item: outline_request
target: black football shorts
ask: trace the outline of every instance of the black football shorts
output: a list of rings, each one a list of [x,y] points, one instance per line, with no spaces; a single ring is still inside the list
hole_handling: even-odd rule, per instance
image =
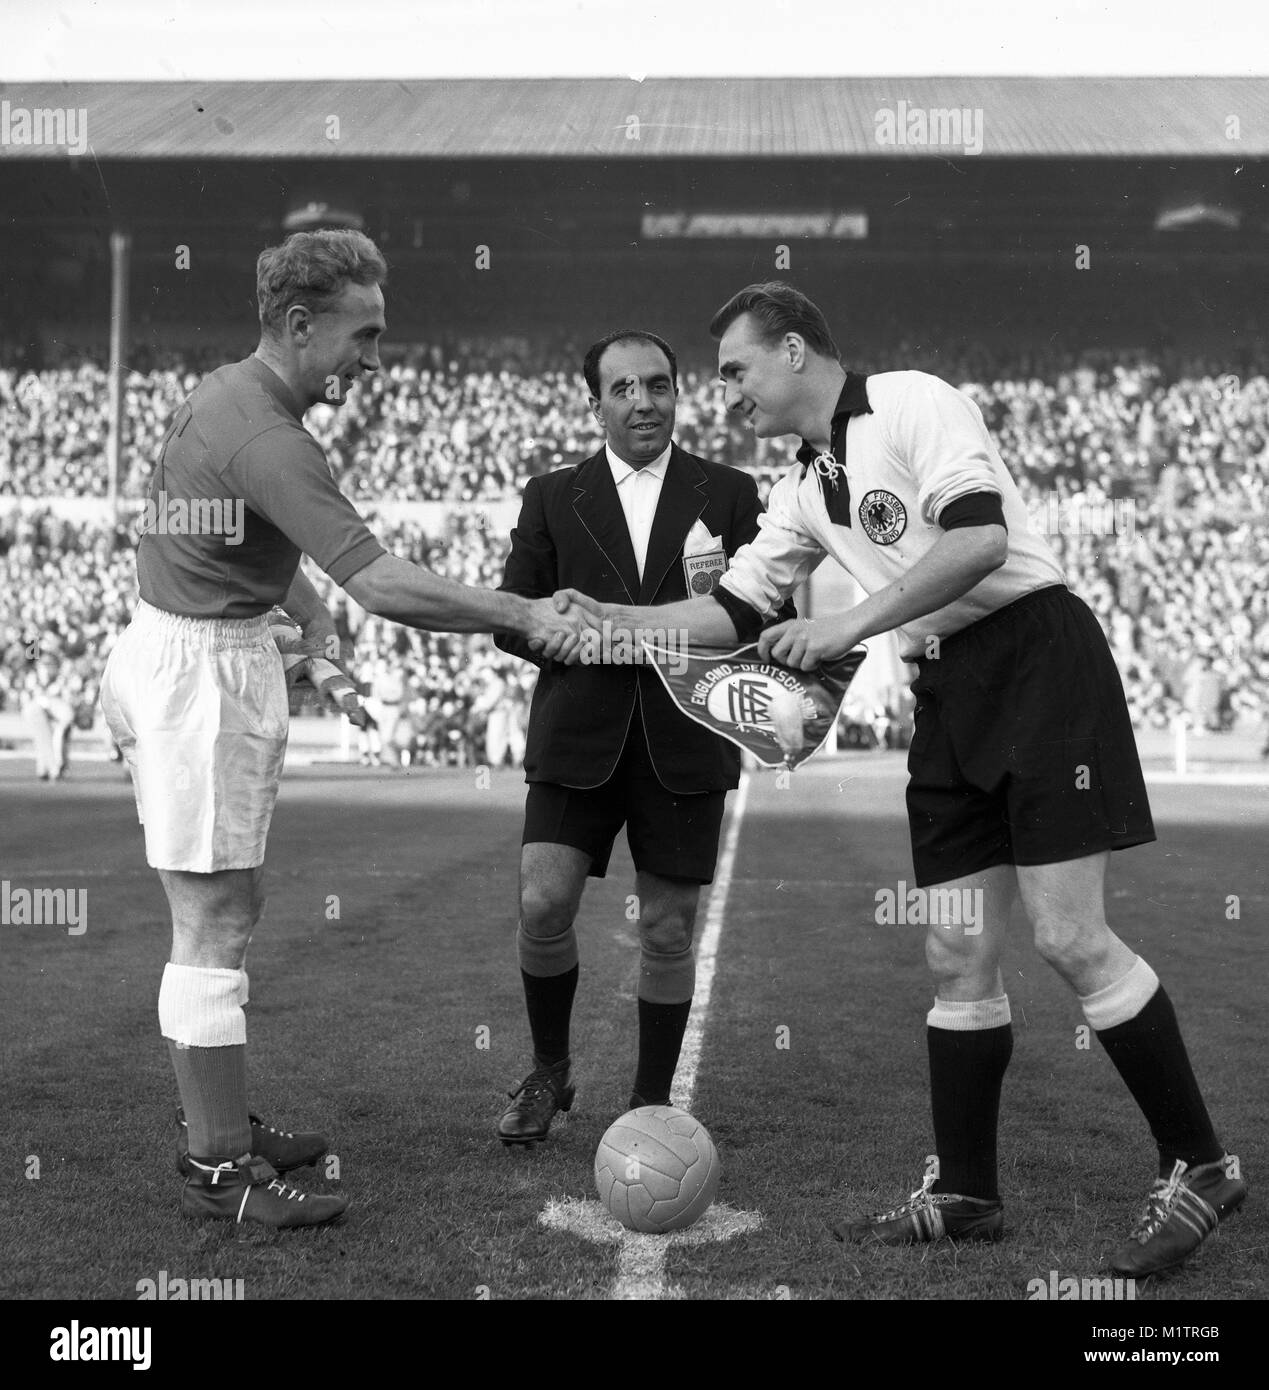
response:
[[[942,883],[1003,864],[1034,865],[1062,862],[1154,841],[1156,836],[1120,676],[1102,629],[1088,606],[1061,584],[1033,592],[942,640],[937,659],[923,659],[911,688],[916,700],[914,736],[909,750],[907,799],[916,883],[921,887]]]
[[[649,759],[641,722],[636,712],[620,760],[608,781],[594,788],[580,789],[544,782],[529,783],[522,843],[552,843],[573,846],[593,856],[588,876],[605,878],[613,843],[623,824],[636,868],[665,878],[710,883],[714,877],[726,792],[712,791],[691,795],[671,792],[659,781]]]

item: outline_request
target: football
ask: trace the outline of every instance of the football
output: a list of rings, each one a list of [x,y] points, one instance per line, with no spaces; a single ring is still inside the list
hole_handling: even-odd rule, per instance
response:
[[[624,1227],[642,1233],[665,1233],[688,1228],[704,1214],[716,1196],[720,1178],[720,1160],[706,1128],[690,1114],[673,1106],[647,1106],[624,1114],[609,1127],[600,1142],[595,1159],[595,1178],[600,1200]]]

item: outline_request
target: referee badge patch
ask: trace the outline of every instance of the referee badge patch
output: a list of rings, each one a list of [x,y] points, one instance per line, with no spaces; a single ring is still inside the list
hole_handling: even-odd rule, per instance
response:
[[[711,535],[707,527],[699,519],[694,522],[685,539],[683,547],[683,563],[688,597],[711,595],[717,587],[719,580],[727,567],[727,558],[722,537]]]
[[[886,490],[874,490],[865,495],[859,505],[858,514],[865,532],[871,541],[878,545],[887,546],[896,542],[906,530],[907,514],[903,502],[894,494]]]
[[[688,592],[691,597],[706,596],[713,593],[727,566],[727,558],[725,553],[720,547],[718,550],[695,555],[685,555],[683,561]]]

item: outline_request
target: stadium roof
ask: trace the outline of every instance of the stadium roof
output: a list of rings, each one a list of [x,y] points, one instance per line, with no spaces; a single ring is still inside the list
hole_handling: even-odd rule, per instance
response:
[[[66,145],[23,143],[23,111],[85,111],[87,151],[99,159],[241,159],[492,158],[963,157],[981,134],[981,153],[989,157],[1263,157],[1269,155],[1269,77],[1012,78],[962,77],[588,79],[483,79],[407,81],[30,83],[0,85],[0,158],[66,158]],[[957,141],[910,142],[926,112],[966,112],[956,123]],[[892,144],[881,140],[888,111],[898,132]]]

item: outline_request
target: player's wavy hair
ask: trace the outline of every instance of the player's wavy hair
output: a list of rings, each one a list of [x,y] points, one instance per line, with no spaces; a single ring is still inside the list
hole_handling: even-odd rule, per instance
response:
[[[674,391],[678,390],[677,359],[675,353],[667,342],[655,334],[645,330],[631,329],[622,329],[609,334],[592,345],[586,352],[583,363],[583,375],[592,396],[596,398],[600,397],[600,379],[599,370],[601,359],[609,347],[623,342],[647,342],[659,349],[668,359]]]
[[[356,230],[331,229],[291,234],[281,245],[264,249],[257,259],[257,297],[262,331],[275,337],[281,334],[289,308],[299,303],[316,315],[330,308],[349,282],[364,286],[386,283],[388,264],[372,240]]]
[[[734,321],[746,314],[753,315],[763,346],[772,347],[790,332],[799,334],[810,348],[819,354],[837,360],[841,357],[823,313],[808,297],[786,282],[773,280],[749,285],[730,298],[715,314],[709,325],[709,332],[714,339],[720,339]]]

